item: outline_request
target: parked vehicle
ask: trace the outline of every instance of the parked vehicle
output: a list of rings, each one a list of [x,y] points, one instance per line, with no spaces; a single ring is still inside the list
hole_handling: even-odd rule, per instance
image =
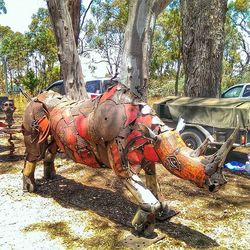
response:
[[[87,91],[89,95],[92,99],[95,98],[105,92],[110,86],[118,83],[118,81],[116,80],[112,80],[109,78],[99,78],[95,79],[86,81],[86,85],[85,86]],[[48,92],[48,90],[52,90],[59,93],[63,95],[65,95],[64,83],[63,80],[59,80],[49,85],[46,89]]]
[[[222,93],[221,98],[250,98],[250,83],[239,83],[241,84],[237,84],[229,88]]]
[[[154,108],[159,117],[170,127],[175,127],[180,117],[184,119],[186,124],[185,128],[181,134],[183,139],[188,146],[194,149],[198,147],[207,137],[210,139],[210,145],[217,146],[221,145],[230,135],[238,123],[240,125],[240,131],[234,146],[250,146],[250,134],[249,130],[250,126],[250,101],[242,99],[214,98],[196,98],[172,96],[167,98],[165,101],[154,104]]]

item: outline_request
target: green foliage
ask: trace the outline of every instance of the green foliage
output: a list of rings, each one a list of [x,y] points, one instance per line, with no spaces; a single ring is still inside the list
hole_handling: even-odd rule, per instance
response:
[[[233,3],[234,5],[236,10],[240,12],[244,12],[248,13],[247,12],[249,13],[250,4],[249,0],[237,0]]]
[[[168,96],[175,95],[175,79],[167,78],[169,77],[164,77],[162,78],[150,79],[148,91],[148,96],[151,97],[164,97]],[[183,95],[184,91],[184,78],[182,77],[179,82],[179,95]]]
[[[56,41],[55,38],[51,22],[50,21],[49,14],[47,9],[40,8],[36,14],[32,16],[32,21],[29,27],[30,31],[25,35],[29,41],[29,57],[31,61],[35,64],[36,70],[39,74],[39,81],[41,85],[41,88],[45,87],[49,83],[51,82],[53,73],[52,72],[56,62],[58,61]]]
[[[6,14],[7,13],[7,9],[6,9],[4,0],[0,0],[0,14],[4,14],[2,13]]]
[[[91,9],[91,13],[93,18],[87,21],[84,27],[85,39],[85,50],[94,51],[99,54],[102,59],[109,65],[108,69],[110,74],[113,75],[117,72],[120,64],[120,59],[125,28],[127,20],[128,14],[128,1],[106,0],[102,1],[98,0],[93,2]],[[94,63],[98,63],[95,60]]]
[[[30,41],[30,44],[31,52],[34,53],[38,51],[48,62],[53,62],[57,61],[57,51],[56,42],[51,22],[50,21],[49,14],[47,9],[40,8],[36,14],[32,16],[32,21],[29,27],[30,31],[26,34]]]
[[[0,56],[6,59],[8,71],[8,81],[11,82],[20,81],[33,95],[53,81],[60,79],[60,72],[58,64],[57,48],[54,34],[47,9],[40,8],[37,13],[32,16],[32,21],[29,27],[29,32],[22,34],[18,32],[14,32],[8,27],[0,26],[0,35],[1,41],[0,52]]]
[[[21,83],[29,90],[32,95],[33,95],[37,87],[39,82],[37,76],[36,78],[35,72],[31,69],[29,69],[26,74],[26,75],[20,78],[20,83]]]
[[[178,72],[177,71],[178,64],[182,63],[181,62],[181,46],[182,42],[181,35],[181,21],[179,7],[179,1],[172,1],[170,5],[160,14],[157,20],[153,38],[152,53],[150,68],[150,77],[149,92],[149,96],[159,96],[174,95],[176,78],[183,76],[182,70],[180,73],[180,76],[177,76]],[[183,86],[179,86],[179,90],[180,92],[182,87]],[[177,83],[179,85],[182,83]]]
[[[60,69],[58,65],[57,49],[54,34],[47,9],[40,8],[37,13],[33,15],[29,30],[25,35],[18,32],[14,32],[8,27],[0,26],[0,57],[6,58],[8,69],[8,78],[11,83],[16,79],[23,83],[30,92],[34,94],[50,83],[60,78]],[[173,95],[174,91],[177,74],[177,66],[181,61],[181,46],[182,42],[181,29],[181,22],[179,10],[179,0],[173,0],[163,12],[158,16],[153,39],[153,44],[150,68],[150,73],[149,96],[156,96]],[[128,0],[95,0],[91,6],[91,10],[92,18],[86,21],[83,28],[84,38],[84,57],[91,56],[91,50],[99,53],[101,60],[107,62],[109,66],[109,74],[114,75],[120,66],[120,62],[125,28],[128,16]],[[249,0],[237,0],[229,2],[227,16],[225,26],[225,43],[223,63],[222,88],[226,88],[238,82],[250,82],[250,63],[249,39],[250,29]],[[0,64],[0,86],[4,89],[3,68]],[[180,72],[179,90],[182,91],[184,78],[182,70]],[[0,14],[6,11],[4,1],[0,0]],[[95,69],[96,64],[89,64],[90,68]],[[85,11],[83,4],[81,7],[81,14]],[[97,63],[93,58],[93,63]]]
[[[181,23],[179,9],[179,5],[175,6],[174,7],[165,9],[158,17],[155,29],[153,41],[153,50],[151,63],[150,68],[151,77],[157,77],[172,74],[175,78],[175,70],[177,61],[180,60],[181,50]]]
[[[250,60],[250,46],[248,37],[250,33],[250,28],[249,1],[243,0],[238,0],[230,3],[229,2],[227,15],[225,25],[225,38],[224,55],[223,66],[222,85],[222,89],[227,88],[237,83],[242,82],[250,82],[250,73],[249,75],[250,68],[249,64]]]
[[[27,50],[27,41],[24,35],[19,32],[14,32],[8,27],[0,26],[1,47],[0,48],[0,56],[6,59],[9,70],[10,78],[12,78],[18,75],[21,75],[26,64],[27,59],[28,55]]]

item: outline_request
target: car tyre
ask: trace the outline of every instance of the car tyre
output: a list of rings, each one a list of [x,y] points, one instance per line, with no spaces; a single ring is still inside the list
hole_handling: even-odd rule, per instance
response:
[[[199,130],[191,128],[187,128],[189,129],[185,129],[182,133],[181,136],[186,145],[192,149],[195,149],[199,147],[205,139],[205,137]]]

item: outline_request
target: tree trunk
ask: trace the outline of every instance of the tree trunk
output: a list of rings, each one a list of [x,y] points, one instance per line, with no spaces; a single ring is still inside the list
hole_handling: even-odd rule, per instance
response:
[[[183,45],[182,49],[183,57],[183,63],[185,75],[185,95],[193,97],[214,97],[218,96],[221,81],[223,52],[224,44],[224,25],[227,8],[227,0],[181,0],[182,31],[183,35]]]
[[[178,37],[178,52],[177,67],[176,77],[175,86],[175,96],[179,95],[178,94],[179,81],[180,73],[181,65],[182,61],[181,54],[181,44],[182,46],[181,42],[182,44],[181,39],[181,35],[179,32]]]
[[[180,56],[177,61],[177,69],[175,83],[175,96],[179,95],[178,94],[179,81],[180,71],[181,65],[181,61]]]
[[[81,64],[77,51],[72,24],[71,18],[67,6],[67,0],[47,0],[47,3],[55,34],[58,48],[58,54],[62,73],[63,77],[66,95],[70,98],[75,100],[84,99],[88,99],[88,96],[85,87]]]
[[[74,32],[74,36],[76,45],[77,48],[78,46],[78,42],[80,31],[80,16],[81,0],[68,0],[68,8],[70,15],[72,23],[72,27]]]
[[[147,89],[149,73],[149,62],[151,51],[151,47],[152,39],[156,18],[159,14],[166,6],[170,0],[136,0],[134,1],[130,1],[129,8],[129,15],[125,33],[123,54],[122,55],[121,74],[120,76],[122,84],[123,82],[126,86],[130,87],[133,92],[144,99],[146,99],[147,93]]]

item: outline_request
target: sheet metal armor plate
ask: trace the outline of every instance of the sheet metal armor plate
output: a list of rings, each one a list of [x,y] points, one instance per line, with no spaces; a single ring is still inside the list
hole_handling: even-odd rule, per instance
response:
[[[116,137],[124,126],[126,119],[125,109],[123,105],[122,104],[116,105],[113,101],[109,100],[106,100],[106,101],[98,106],[94,114],[93,118],[95,122],[93,125],[97,136],[104,139],[104,141],[110,141]]]
[[[94,107],[94,102],[91,100],[85,100],[87,101],[82,101],[80,102],[76,105],[72,106],[71,111],[72,116],[76,116],[81,114],[85,116],[85,117],[87,116],[93,111]]]

